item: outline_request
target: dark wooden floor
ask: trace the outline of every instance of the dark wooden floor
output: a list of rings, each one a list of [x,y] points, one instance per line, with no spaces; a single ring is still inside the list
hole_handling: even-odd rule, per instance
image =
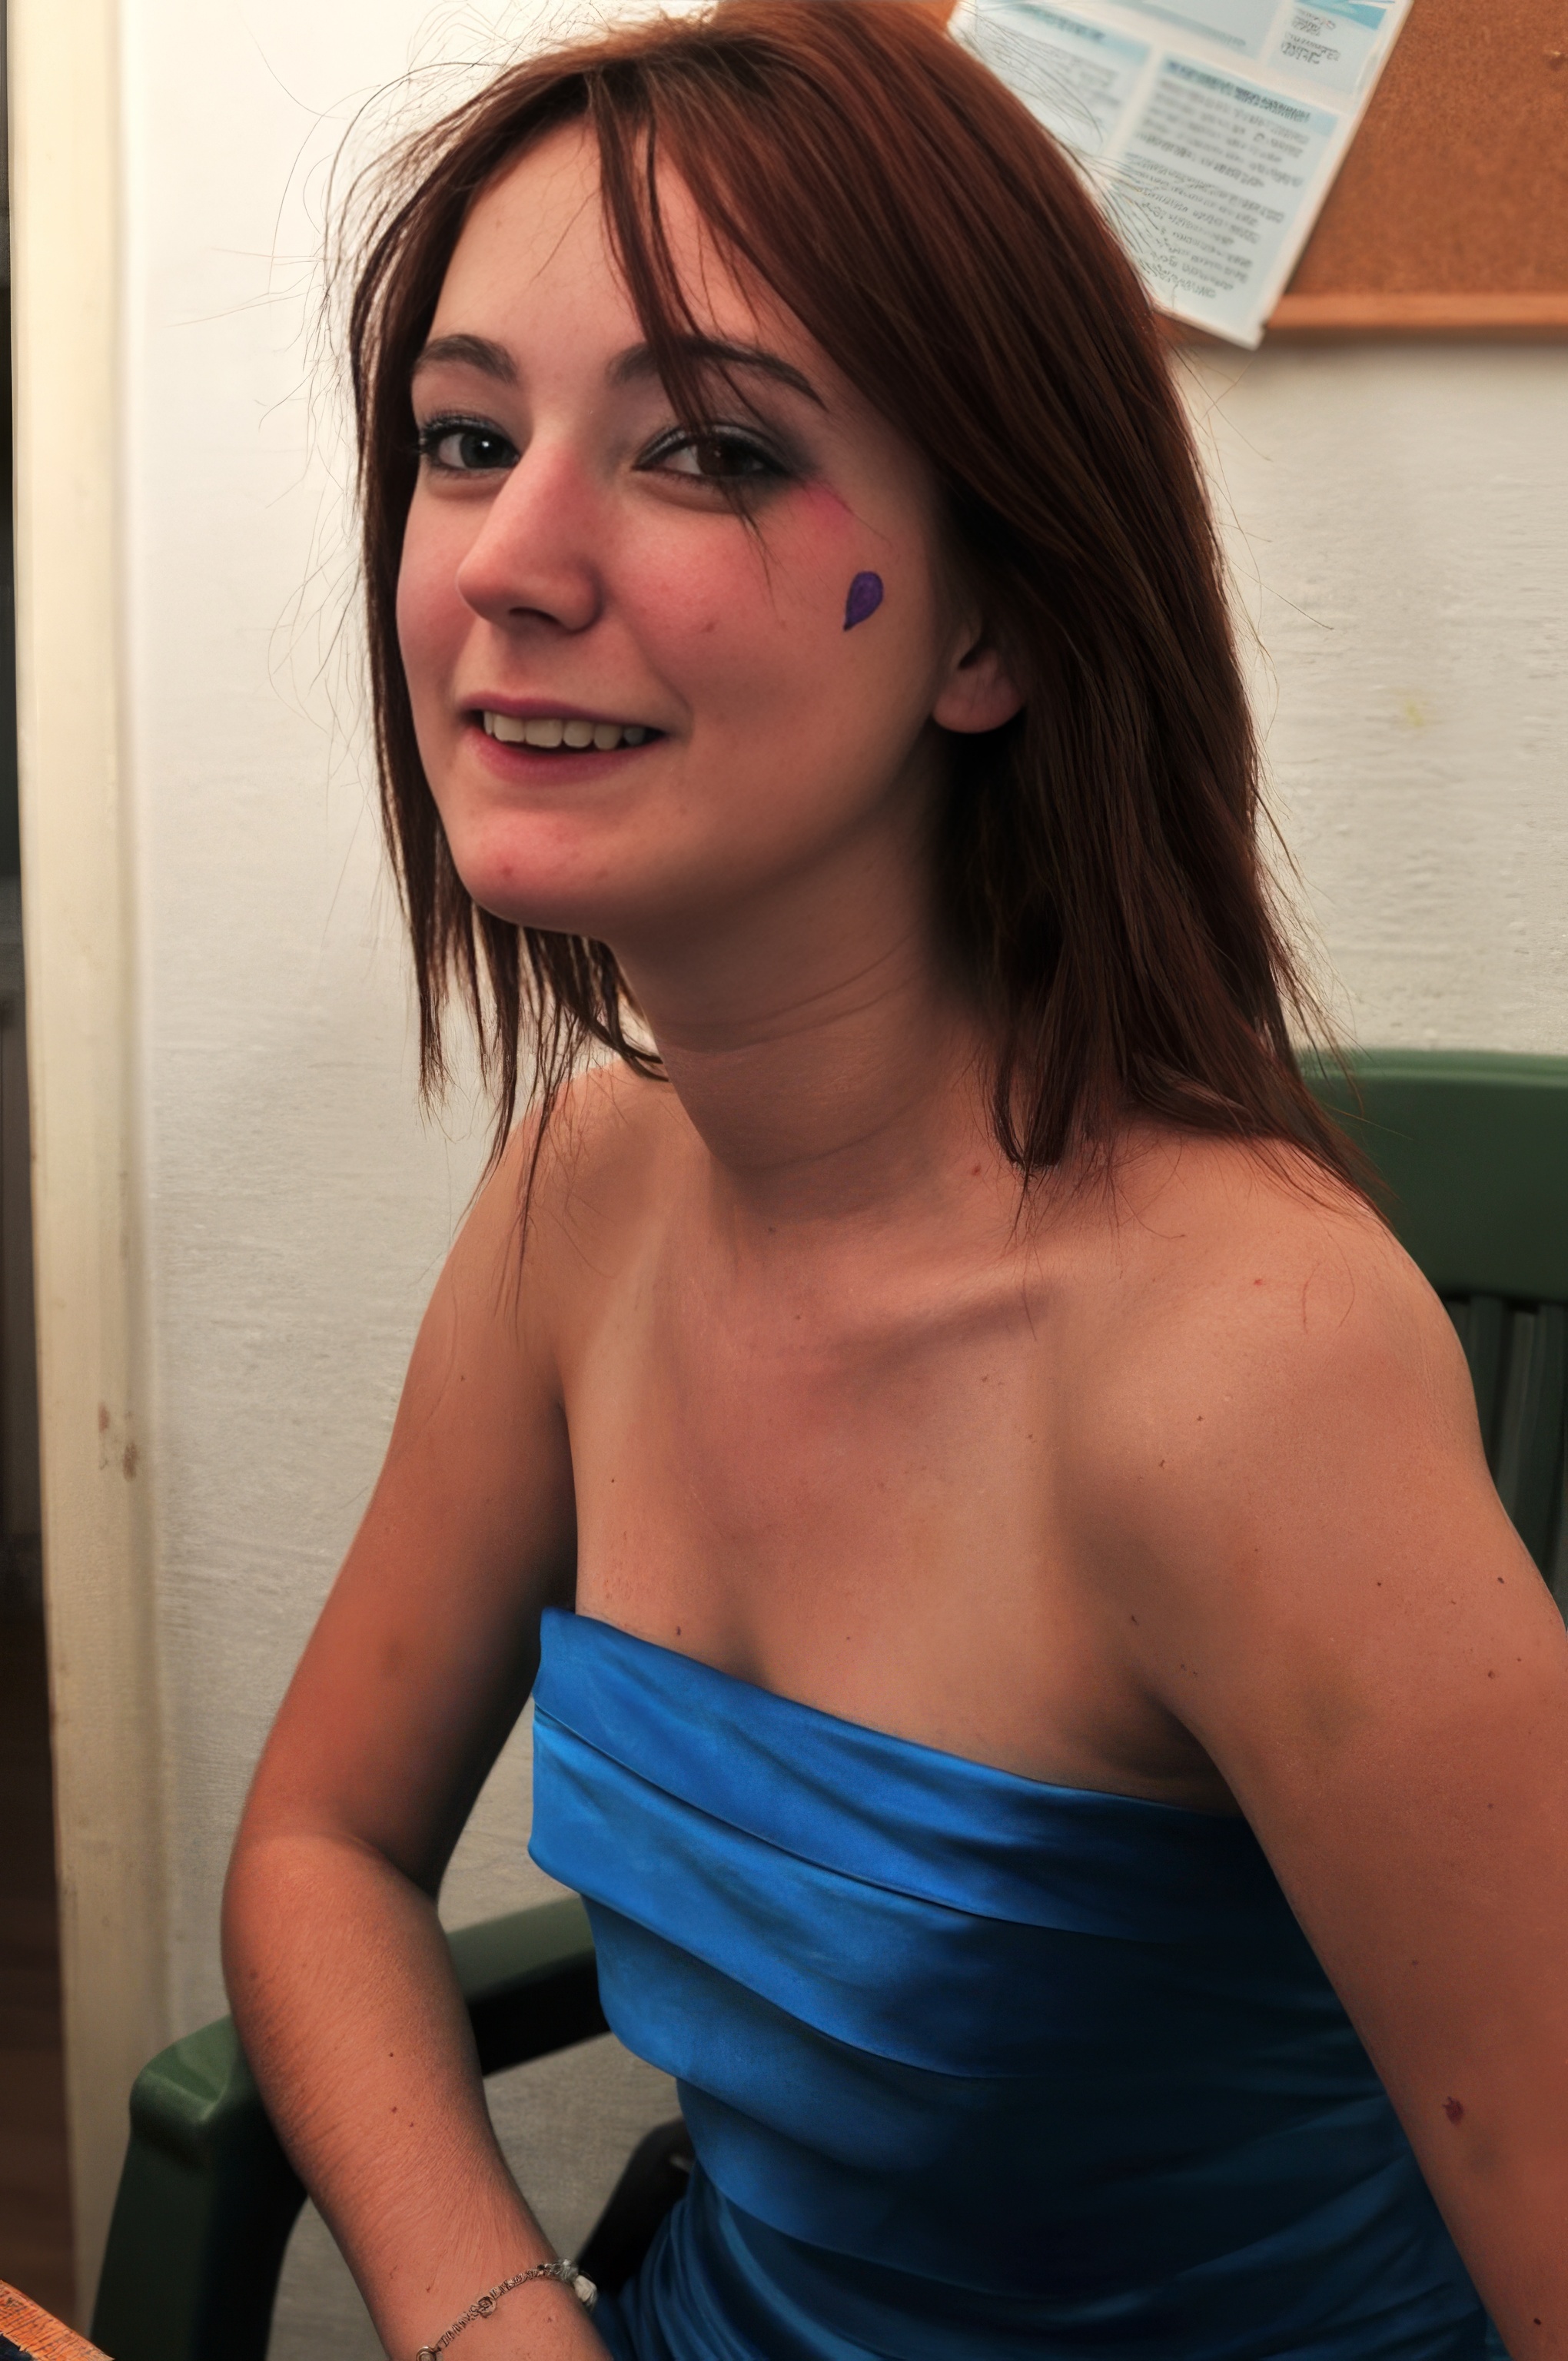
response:
[[[63,2319],[74,2310],[65,2134],[48,1700],[42,1616],[0,1575],[0,2277]]]

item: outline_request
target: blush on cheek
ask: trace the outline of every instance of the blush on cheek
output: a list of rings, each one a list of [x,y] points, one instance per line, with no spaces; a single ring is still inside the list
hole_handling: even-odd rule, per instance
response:
[[[881,576],[867,570],[857,574],[851,581],[847,598],[843,629],[848,631],[870,618],[883,605],[884,588]]]

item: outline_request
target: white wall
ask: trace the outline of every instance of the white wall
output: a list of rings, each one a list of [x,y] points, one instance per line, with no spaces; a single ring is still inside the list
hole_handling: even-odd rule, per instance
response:
[[[1345,345],[1188,357],[1192,404],[1206,431],[1239,588],[1259,638],[1257,675],[1278,812],[1332,976],[1338,1019],[1362,1043],[1568,1052],[1568,349],[1559,346]]]
[[[346,580],[331,419],[313,416],[307,347],[324,167],[357,100],[420,57],[472,55],[537,12],[357,0],[123,0],[124,697],[141,1138],[133,1191],[139,1214],[148,1378],[137,1478],[148,1488],[165,1787],[167,2019],[180,2032],[221,2010],[214,1913],[228,1839],[268,1720],[371,1482],[412,1330],[478,1160],[464,1109],[448,1135],[416,1117],[405,968],[342,677],[323,653]],[[1262,648],[1277,796],[1346,1017],[1359,1039],[1568,1049],[1568,819],[1563,551],[1568,515],[1568,351],[1351,347],[1187,360]],[[603,2057],[587,2069],[546,2069],[517,2136],[547,2153],[543,2195],[575,2235],[610,2163],[668,2100],[657,2079]],[[446,1897],[455,1921],[517,1905],[542,1883],[525,1863],[526,1763],[514,1744],[487,1794]],[[276,2350],[373,2350],[309,2228],[291,2264]]]

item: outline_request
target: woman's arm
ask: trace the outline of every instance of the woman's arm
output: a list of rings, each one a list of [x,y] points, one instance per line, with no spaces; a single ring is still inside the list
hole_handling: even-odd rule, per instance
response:
[[[1149,1301],[1148,1346],[1103,1425],[1082,1508],[1123,1637],[1146,1685],[1207,1750],[1245,1812],[1386,2082],[1427,2178],[1515,2361],[1568,2354],[1568,1635],[1486,1477],[1465,1362],[1446,1314],[1392,1243],[1360,1217],[1330,1217],[1266,1189],[1266,1204],[1210,1256],[1191,1235],[1191,1283]]]
[[[553,2252],[512,2181],[490,2129],[475,2051],[434,1906],[439,1881],[476,1796],[532,1684],[542,1606],[571,1596],[574,1532],[570,1459],[534,1286],[518,1289],[514,1235],[518,1180],[514,1149],[480,1201],[446,1267],[420,1332],[381,1478],[280,1710],[247,1801],[229,1873],[224,1916],[225,1967],[239,2033],[279,2133],[345,2252],[390,2356],[411,2361],[488,2287]],[[547,2281],[522,2289],[463,2334],[460,2358],[603,2356],[603,2347],[570,2290]]]

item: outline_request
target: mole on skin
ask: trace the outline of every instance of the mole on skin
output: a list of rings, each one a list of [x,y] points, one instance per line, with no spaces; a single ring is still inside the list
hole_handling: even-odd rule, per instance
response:
[[[852,579],[848,594],[843,629],[848,631],[874,613],[883,602],[884,591],[881,576],[870,571],[857,574]]]

